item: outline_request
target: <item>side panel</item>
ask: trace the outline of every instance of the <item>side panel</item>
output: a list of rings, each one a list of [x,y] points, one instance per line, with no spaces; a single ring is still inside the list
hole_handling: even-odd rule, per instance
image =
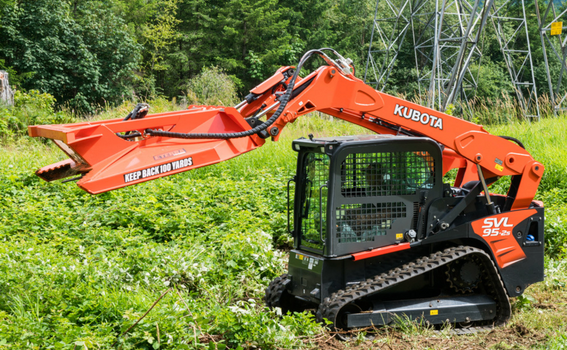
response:
[[[470,236],[484,241],[489,248],[500,272],[508,293],[512,297],[521,295],[528,286],[544,279],[544,207],[531,209],[514,211],[490,216],[471,222],[471,229]]]
[[[289,255],[288,273],[292,276],[291,288],[290,293],[293,295],[302,299],[318,303],[321,297],[321,277],[323,269],[323,262],[322,258],[302,251],[292,250]]]
[[[428,246],[414,249],[356,261],[351,259],[332,260],[305,251],[297,250],[290,251],[288,272],[292,281],[288,291],[293,295],[303,300],[309,301],[317,304],[330,295],[340,289],[345,289],[348,285],[359,283],[391,270],[430,253]],[[414,280],[411,285],[404,288],[422,292],[421,289],[428,284],[422,280]]]
[[[471,225],[474,233],[482,238],[489,246],[493,253],[497,263],[500,268],[504,268],[526,258],[526,256],[515,236],[520,232],[518,226],[522,221],[536,213],[535,209],[527,210],[503,213],[480,219],[472,222]]]

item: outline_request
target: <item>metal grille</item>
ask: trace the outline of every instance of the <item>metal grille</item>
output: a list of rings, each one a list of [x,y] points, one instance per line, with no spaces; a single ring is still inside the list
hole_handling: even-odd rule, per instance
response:
[[[428,152],[382,152],[380,153],[356,153],[348,155],[341,167],[341,191],[344,197],[359,197],[395,195],[409,195],[416,194],[419,188],[432,188],[434,183],[433,158]]]
[[[346,243],[372,241],[377,236],[386,235],[386,230],[391,229],[394,219],[406,217],[406,205],[401,202],[386,202],[388,203],[364,204],[347,204],[339,206],[336,211],[337,227],[337,237],[340,243]]]
[[[419,211],[419,202],[415,202],[414,201],[413,206],[413,227],[417,232],[418,230],[418,226],[417,228],[418,223]]]
[[[329,157],[325,154],[310,153],[306,155],[304,162],[304,173],[303,186],[304,190],[301,214],[302,245],[313,248],[322,249],[323,243],[320,237],[326,238],[326,232],[327,187],[321,187],[327,184],[329,173]],[[320,231],[322,227],[322,236]],[[320,197],[322,199],[320,204]]]

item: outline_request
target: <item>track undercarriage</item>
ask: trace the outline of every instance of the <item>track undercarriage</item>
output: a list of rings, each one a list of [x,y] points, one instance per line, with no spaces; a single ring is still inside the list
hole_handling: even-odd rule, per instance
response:
[[[447,249],[425,256],[364,281],[353,284],[336,291],[322,301],[319,305],[295,298],[287,289],[292,277],[288,274],[275,278],[266,291],[266,301],[268,306],[281,308],[283,312],[307,309],[315,309],[318,321],[326,319],[332,322],[332,328],[339,330],[394,324],[398,319],[407,319],[434,325],[451,325],[461,329],[464,333],[502,325],[510,318],[511,308],[507,293],[496,268],[489,255],[480,249],[468,246],[461,246]],[[414,282],[424,278],[433,281],[434,288],[424,289],[421,281]]]

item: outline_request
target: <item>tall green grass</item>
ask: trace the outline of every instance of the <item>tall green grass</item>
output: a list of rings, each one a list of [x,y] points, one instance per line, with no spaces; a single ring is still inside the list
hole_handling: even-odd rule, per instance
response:
[[[558,118],[547,118],[537,122],[526,121],[522,122],[516,121],[500,125],[488,126],[487,128],[492,134],[512,136],[520,140],[533,157],[545,166],[545,171],[535,198],[543,201],[546,208],[546,253],[551,256],[564,256],[567,252],[567,142],[566,138],[567,132],[567,117]]]
[[[475,97],[470,102],[470,107],[473,113],[473,121],[477,123],[490,124],[500,124],[513,123],[519,121],[537,120],[537,110],[535,102],[532,100],[531,108],[525,112],[516,98],[506,94],[499,99],[487,99]],[[540,118],[545,118],[554,117],[552,105],[549,95],[542,95],[538,97],[537,104],[539,107]],[[531,116],[525,116],[524,113],[526,113]]]
[[[495,125],[514,123],[520,121],[537,121],[537,110],[535,101],[532,98],[530,108],[525,112],[517,99],[509,94],[503,93],[502,97],[497,99],[473,97],[466,105],[458,101],[453,105],[449,105],[446,112],[451,115],[457,116],[471,121],[478,124]],[[540,118],[556,117],[549,95],[545,94],[538,97],[537,104],[539,107],[539,114]],[[427,100],[426,96],[418,96],[410,99],[414,103],[425,105]],[[399,95],[400,98],[407,99],[406,95]],[[565,116],[564,112],[561,111],[557,114]]]

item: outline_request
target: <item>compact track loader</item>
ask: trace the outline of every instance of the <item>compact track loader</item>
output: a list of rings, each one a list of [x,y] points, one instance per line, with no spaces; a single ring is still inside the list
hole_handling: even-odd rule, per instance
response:
[[[510,137],[489,135],[481,126],[374,90],[355,77],[349,60],[330,49],[308,51],[296,67],[282,67],[270,78],[256,87],[235,107],[209,106],[191,106],[185,111],[148,115],[146,105],[140,105],[124,119],[29,127],[30,136],[51,138],[69,156],[67,160],[39,169],[37,175],[48,181],[74,176],[81,188],[95,194],[220,162],[262,146],[268,137],[276,142],[286,124],[310,112],[319,111],[362,126],[378,134],[346,137],[304,138],[293,141],[292,147],[298,154],[296,175],[288,183],[288,227],[294,239],[294,249],[290,252],[288,273],[276,278],[266,290],[266,304],[287,311],[315,309],[319,320],[328,319],[335,328],[343,329],[390,324],[398,317],[423,320],[433,324],[455,324],[469,330],[505,324],[511,313],[509,298],[521,295],[529,285],[544,280],[544,204],[533,199],[544,171],[543,165],[534,160],[519,141]],[[313,53],[323,57],[327,63],[302,79],[297,73]],[[491,193],[488,187],[502,177],[510,178],[508,192],[504,195]],[[443,175],[456,168],[456,179],[452,184],[444,183]],[[295,182],[295,201],[290,200],[291,182]]]

